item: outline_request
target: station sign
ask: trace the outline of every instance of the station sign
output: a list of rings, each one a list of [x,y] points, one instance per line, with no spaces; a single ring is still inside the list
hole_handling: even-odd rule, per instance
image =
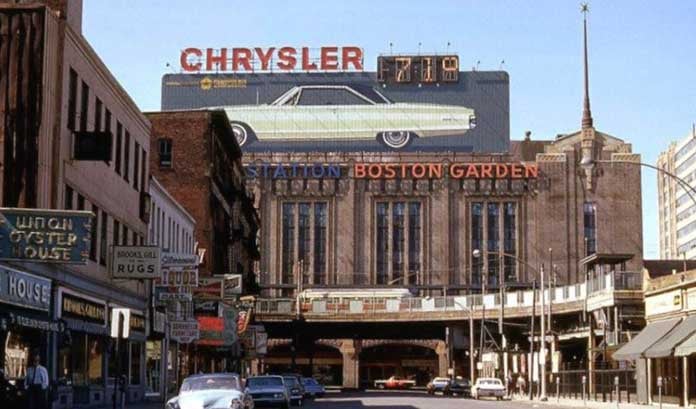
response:
[[[90,250],[93,213],[88,211],[71,211],[34,209],[0,208],[0,260],[10,260],[54,263],[77,264],[86,264]]]
[[[227,72],[266,72],[279,71],[283,72],[302,71],[306,72],[317,71],[363,71],[363,51],[360,47],[352,46],[325,46],[317,48],[303,47],[279,46],[281,47],[270,47],[206,48],[188,47],[181,51],[180,58],[180,64],[183,72],[200,72],[204,71]]]
[[[158,279],[161,273],[161,261],[160,248],[157,246],[113,246],[111,269],[111,274],[112,278],[121,279]]]
[[[199,331],[199,325],[198,321],[170,321],[170,338],[176,342],[183,344],[191,343],[193,341],[199,339],[200,334]]]
[[[51,281],[47,279],[23,272],[2,266],[0,266],[0,302],[46,311],[50,310],[51,288]]]

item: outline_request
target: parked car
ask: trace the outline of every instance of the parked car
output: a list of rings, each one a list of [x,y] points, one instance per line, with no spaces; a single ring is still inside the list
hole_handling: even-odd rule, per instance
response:
[[[448,395],[450,388],[450,382],[451,382],[450,378],[440,377],[434,377],[427,385],[427,392],[432,395],[440,391],[443,395]]]
[[[500,401],[505,395],[505,387],[500,379],[494,378],[478,378],[472,388],[471,392],[471,396],[476,399],[487,396],[496,398]]]
[[[167,401],[166,405],[166,409],[189,409],[212,408],[245,409],[254,409],[254,403],[252,399],[242,387],[239,376],[231,373],[219,373],[217,374],[206,374],[189,376],[183,381],[178,395]]]
[[[293,375],[284,375],[283,379],[289,395],[291,404],[297,406],[302,406],[304,398],[304,389],[302,385],[297,376]]]
[[[385,380],[376,380],[374,383],[375,387],[379,389],[408,389],[415,386],[415,382],[416,381],[396,376],[392,376]]]
[[[246,386],[250,395],[257,406],[274,406],[283,409],[287,409],[290,405],[290,395],[286,387],[283,377],[279,376],[255,376],[247,379]]]
[[[406,147],[415,137],[426,137],[462,134],[475,126],[474,109],[456,105],[392,102],[374,88],[342,85],[303,85],[293,87],[269,104],[228,106],[223,107],[231,121],[231,127],[240,146],[254,139],[262,140],[371,139],[376,138],[385,145],[395,149]]]
[[[306,378],[302,378],[302,383],[304,387],[305,391],[305,396],[316,397],[323,397],[325,393],[325,389],[323,385],[313,378],[309,378],[305,377]]]
[[[458,377],[450,382],[449,391],[451,395],[463,396],[467,396],[467,397],[471,396],[471,384],[469,380],[461,378],[462,377]]]

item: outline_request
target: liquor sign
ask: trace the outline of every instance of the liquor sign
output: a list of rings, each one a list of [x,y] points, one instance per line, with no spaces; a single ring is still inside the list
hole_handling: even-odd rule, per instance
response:
[[[113,246],[111,269],[111,277],[121,279],[155,279],[159,277],[161,273],[160,268],[161,259],[159,246]]]
[[[12,269],[0,265],[0,302],[46,311],[50,310],[51,288],[51,282],[50,280]]]
[[[155,281],[156,286],[175,287],[194,287],[198,285],[198,268],[199,260],[197,255],[189,254],[163,253],[161,260],[161,277]]]
[[[228,274],[223,276],[223,300],[232,300],[242,293],[242,285],[243,281],[242,279],[242,275],[238,274]]]
[[[92,221],[94,216],[92,212],[84,211],[71,211],[32,209],[0,208],[0,260],[12,260],[54,263],[86,264],[90,249]]]
[[[171,321],[170,324],[170,338],[176,342],[183,344],[186,344],[198,339],[200,335],[199,330],[199,323],[196,321]]]
[[[199,72],[204,71],[227,72],[254,72],[261,71],[265,72],[280,71],[288,72],[295,71],[359,71],[363,71],[363,50],[355,46],[327,46],[318,48],[281,46],[283,47],[253,48],[208,48],[204,49],[192,47],[182,50],[180,57],[180,64],[183,72]]]

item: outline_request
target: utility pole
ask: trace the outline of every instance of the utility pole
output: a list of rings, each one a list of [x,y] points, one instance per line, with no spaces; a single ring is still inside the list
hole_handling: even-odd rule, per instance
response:
[[[540,372],[540,380],[541,388],[540,401],[547,401],[546,388],[546,351],[545,338],[546,334],[545,329],[545,296],[544,292],[545,288],[544,281],[544,266],[542,263],[540,271],[541,303],[540,344],[540,359],[539,359],[541,371]]]
[[[534,367],[534,348],[535,326],[536,295],[536,278],[534,278],[532,288],[533,292],[532,301],[531,326],[530,339],[530,358],[528,363],[529,373],[529,380],[528,384],[529,390],[529,399],[532,400],[533,398],[533,376],[535,368]]]

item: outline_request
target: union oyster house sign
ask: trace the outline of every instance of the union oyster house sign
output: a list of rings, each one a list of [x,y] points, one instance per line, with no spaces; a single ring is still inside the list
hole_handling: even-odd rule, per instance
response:
[[[0,208],[0,260],[7,260],[75,264],[86,264],[90,249],[93,213],[88,211],[71,211],[36,209]]]

